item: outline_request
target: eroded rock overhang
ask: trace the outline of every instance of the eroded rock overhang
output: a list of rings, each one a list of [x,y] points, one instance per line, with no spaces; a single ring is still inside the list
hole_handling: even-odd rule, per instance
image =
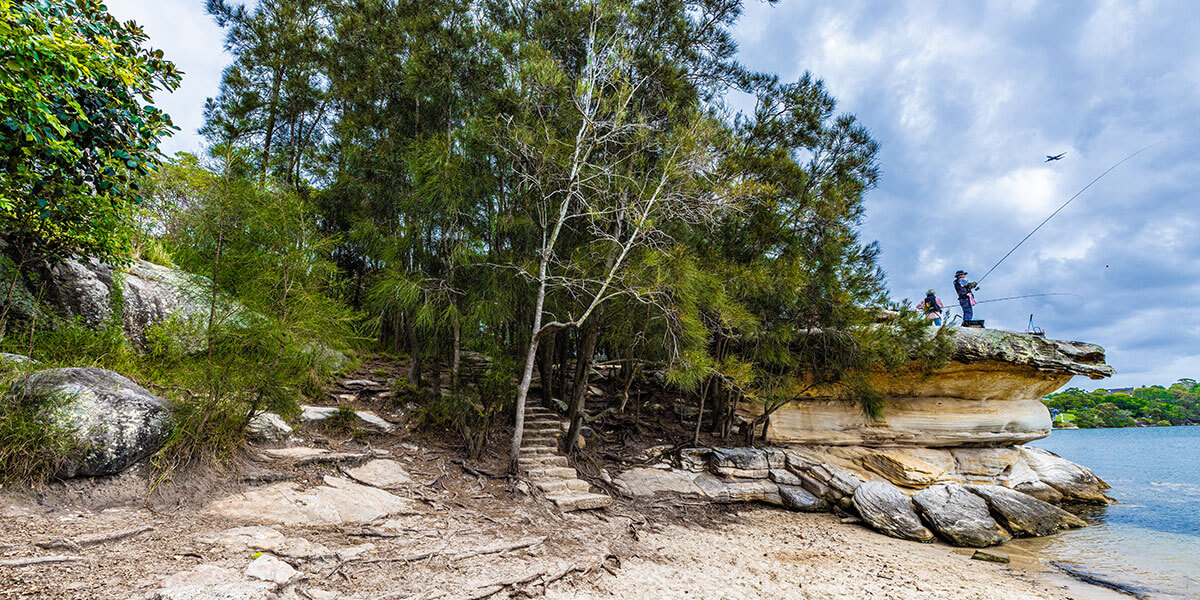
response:
[[[875,421],[865,416],[857,403],[838,398],[834,390],[811,390],[772,414],[767,437],[777,443],[831,446],[926,447],[1006,446],[1028,442],[1050,435],[1051,417],[1039,398],[1062,387],[1077,375],[1099,380],[1115,372],[1105,361],[1104,349],[1096,344],[1057,340],[1006,330],[961,328],[952,331],[953,350],[948,365],[931,372],[915,371],[872,375],[871,384],[886,397],[881,420]],[[754,418],[762,408],[753,406],[742,406],[743,417]]]

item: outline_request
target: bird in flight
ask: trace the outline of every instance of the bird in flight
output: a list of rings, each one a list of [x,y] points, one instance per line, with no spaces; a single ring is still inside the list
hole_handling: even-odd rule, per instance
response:
[[[1061,160],[1065,156],[1066,152],[1055,155],[1047,155],[1045,163],[1046,162]]]

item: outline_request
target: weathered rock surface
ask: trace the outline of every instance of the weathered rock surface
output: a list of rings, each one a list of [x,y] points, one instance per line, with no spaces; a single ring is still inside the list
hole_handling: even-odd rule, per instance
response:
[[[355,411],[359,424],[370,430],[386,433],[394,430],[395,426],[375,414],[368,411]],[[338,407],[326,407],[301,405],[302,412],[300,418],[301,422],[317,422],[326,420],[336,415],[339,409]]]
[[[633,468],[620,473],[614,480],[615,484],[622,493],[635,497],[649,497],[661,494],[676,494],[684,496],[703,496],[704,492],[693,482],[697,476],[695,472],[671,469]]]
[[[92,259],[81,261],[70,259],[51,268],[47,286],[47,299],[52,306],[67,317],[79,317],[92,326],[97,326],[112,318],[114,275],[120,279],[122,315],[121,319],[125,332],[136,345],[144,345],[148,328],[172,317],[186,319],[207,313],[208,279],[186,275],[180,271],[141,260],[135,260],[127,267],[118,270]]]
[[[1100,379],[1114,372],[1104,361],[1103,347],[1077,342],[1050,340],[1037,336],[1001,330],[963,328],[953,331],[954,350],[949,364],[931,373],[896,373],[875,375],[871,380],[872,385],[886,396],[882,422],[869,421],[855,403],[840,400],[832,390],[814,388],[771,415],[768,439],[782,443],[811,445],[953,447],[976,446],[1006,446],[1025,443],[1049,435],[1051,425],[1049,413],[1038,399],[1079,375]],[[741,408],[744,419],[757,416],[754,403],[747,403]]]
[[[892,450],[882,450],[865,455],[860,460],[864,467],[884,477],[894,484],[909,487],[918,488],[930,485],[937,481],[947,470],[945,465],[934,465],[904,452]]]
[[[867,482],[858,486],[853,495],[853,504],[862,518],[873,528],[880,532],[893,537],[924,542],[932,541],[934,534],[922,524],[920,519],[913,509],[910,498],[892,484],[884,482]]]
[[[213,565],[202,565],[192,570],[176,574],[164,579],[160,588],[151,593],[150,600],[275,600],[279,597],[275,594],[276,584],[268,581],[251,581],[243,579],[240,574],[234,571]]]
[[[1048,451],[1032,447],[1022,447],[1020,451],[1027,464],[1037,475],[1040,481],[1050,486],[1062,495],[1065,501],[1105,504],[1110,501],[1102,492],[1109,487],[1088,468],[1062,458]]]
[[[1012,538],[1001,529],[991,515],[987,503],[979,496],[956,484],[938,484],[929,487],[915,494],[912,499],[930,525],[939,534],[956,546],[985,547],[1003,543]]]
[[[37,361],[33,361],[28,357],[23,355],[10,353],[0,353],[0,368],[9,369],[26,366],[33,364],[37,364]]]
[[[285,482],[256,488],[221,499],[209,505],[207,512],[244,520],[295,526],[343,525],[369,522],[393,514],[415,514],[419,511],[415,502],[372,487],[361,485],[342,478],[325,476],[325,485],[303,490],[294,482]]]
[[[828,512],[830,508],[829,504],[823,499],[816,497],[802,487],[783,484],[778,484],[778,493],[784,506],[790,509],[803,512]]]
[[[298,573],[292,566],[269,554],[264,554],[253,560],[246,568],[245,573],[246,577],[269,582],[279,585],[285,584],[292,580]]]
[[[1066,511],[1026,494],[1000,486],[982,485],[970,485],[965,488],[982,498],[999,524],[1014,536],[1045,536],[1064,529],[1087,526],[1083,520]]]
[[[41,417],[52,426],[72,433],[80,449],[67,457],[56,476],[60,478],[83,476],[92,477],[119,473],[160,448],[170,432],[172,412],[165,401],[128,379],[112,371],[89,367],[51,369],[31,373],[14,391],[23,403],[38,405]]]
[[[409,485],[413,483],[411,477],[400,464],[393,460],[387,459],[376,459],[368,462],[359,467],[347,470],[346,474],[353,479],[364,484],[383,489],[392,489]]]
[[[294,430],[277,414],[268,412],[259,414],[252,418],[247,427],[246,434],[252,441],[271,442],[277,442],[285,440]]]

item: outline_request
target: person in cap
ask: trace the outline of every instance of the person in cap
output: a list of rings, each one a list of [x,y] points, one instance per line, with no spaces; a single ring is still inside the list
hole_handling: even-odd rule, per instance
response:
[[[941,326],[944,306],[941,300],[936,297],[935,290],[930,289],[922,302],[918,303],[917,308],[924,311],[926,319],[931,320],[935,326]]]
[[[978,286],[978,282],[968,282],[966,278],[967,272],[963,270],[958,270],[955,275],[954,285],[960,306],[962,308],[964,324],[967,321],[973,320],[973,307],[976,303],[974,299],[973,292]]]

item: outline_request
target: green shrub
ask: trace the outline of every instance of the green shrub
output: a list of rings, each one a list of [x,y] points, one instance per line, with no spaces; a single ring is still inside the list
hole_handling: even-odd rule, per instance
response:
[[[43,411],[55,409],[49,402],[65,402],[67,398],[47,399],[36,405],[21,398],[14,388],[22,373],[9,371],[0,382],[0,482],[17,481],[40,482],[59,470],[64,460],[73,453],[79,450],[79,446],[72,432],[55,425],[49,420],[42,418]]]

